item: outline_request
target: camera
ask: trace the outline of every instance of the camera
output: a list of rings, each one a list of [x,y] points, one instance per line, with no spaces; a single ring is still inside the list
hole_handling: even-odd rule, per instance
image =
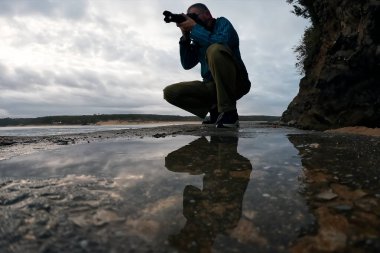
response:
[[[173,22],[177,23],[181,23],[187,20],[186,19],[182,14],[174,14],[167,10],[163,12],[164,17],[164,21],[167,23]],[[193,19],[193,20],[197,22],[198,21],[197,18],[198,18],[196,14],[189,14],[186,16],[188,16]]]

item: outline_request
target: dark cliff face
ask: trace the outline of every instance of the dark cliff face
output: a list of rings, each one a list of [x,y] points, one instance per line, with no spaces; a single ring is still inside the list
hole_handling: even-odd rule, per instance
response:
[[[305,67],[305,77],[301,79],[299,92],[282,115],[282,121],[301,128],[320,130],[349,126],[355,126],[380,127],[380,0],[364,0],[360,1],[348,0],[316,0],[310,6],[315,16],[312,24],[320,31],[319,41],[316,43],[317,47],[309,65]]]

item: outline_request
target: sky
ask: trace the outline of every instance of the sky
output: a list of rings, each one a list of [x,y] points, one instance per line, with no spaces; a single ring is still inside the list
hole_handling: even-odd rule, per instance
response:
[[[199,65],[190,70],[184,70],[180,64],[178,43],[181,33],[174,23],[167,24],[163,20],[162,11],[168,10],[174,13],[186,13],[187,7],[196,2],[184,0],[4,0],[0,1],[0,118],[10,117],[14,118],[56,115],[129,114],[159,114],[188,116],[190,114],[166,102],[163,98],[162,89],[170,84],[184,81],[201,80]],[[237,102],[239,115],[281,115],[298,92],[300,75],[295,67],[296,55],[292,49],[298,45],[303,33],[309,22],[291,13],[292,7],[283,0],[204,0],[214,17],[222,16],[229,19],[239,34],[241,56],[247,68],[252,85],[251,91]]]

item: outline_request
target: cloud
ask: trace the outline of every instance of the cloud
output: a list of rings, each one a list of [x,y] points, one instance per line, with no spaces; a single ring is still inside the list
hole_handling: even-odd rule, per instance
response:
[[[125,113],[189,114],[167,103],[162,96],[162,89],[169,84],[182,81],[200,79],[199,66],[189,71],[183,70],[179,62],[178,43],[180,32],[174,24],[163,23],[163,9],[175,12],[185,12],[188,5],[187,1],[144,1],[87,1],[83,0],[55,1],[13,0],[15,1],[0,1],[0,25],[2,32],[0,49],[0,116],[29,117],[64,114]],[[263,114],[280,115],[297,91],[299,77],[294,66],[295,58],[292,48],[299,40],[307,22],[290,14],[291,6],[277,1],[238,1],[204,1],[212,11],[214,16],[225,16],[231,20],[240,35],[241,51],[253,84],[253,90],[239,101],[239,114]]]
[[[5,0],[6,1],[0,1],[0,16],[30,16],[41,15],[50,17],[54,18],[56,17],[63,18],[76,19],[80,18],[84,16],[87,9],[88,0],[67,0],[63,1],[59,0],[13,0],[9,1]]]

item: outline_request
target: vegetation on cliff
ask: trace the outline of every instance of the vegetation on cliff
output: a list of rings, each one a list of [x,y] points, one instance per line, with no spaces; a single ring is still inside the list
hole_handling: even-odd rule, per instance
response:
[[[320,43],[321,29],[319,20],[314,8],[313,7],[313,0],[287,0],[288,4],[293,4],[293,13],[298,16],[311,20],[311,25],[306,29],[302,38],[299,45],[295,46],[294,50],[297,55],[298,62],[295,64],[297,68],[301,74],[305,74],[307,69],[311,67],[313,60],[317,54],[318,48],[320,47]]]

